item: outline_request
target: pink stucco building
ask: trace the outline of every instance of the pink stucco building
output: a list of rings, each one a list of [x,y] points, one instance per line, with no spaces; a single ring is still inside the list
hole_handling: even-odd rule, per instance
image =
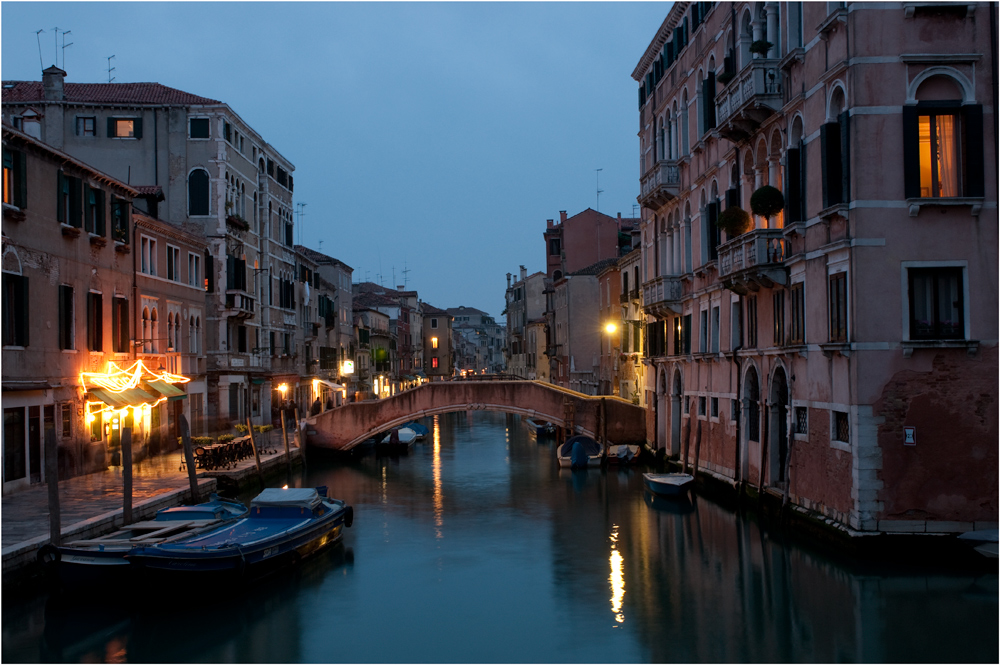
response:
[[[948,533],[997,525],[997,170],[995,38],[996,6],[985,3],[707,3],[676,2],[632,73],[639,86],[643,274],[642,289],[648,341],[646,387],[651,448],[685,460],[725,483],[769,494],[834,521],[855,533],[900,532]],[[723,232],[724,211],[735,206],[751,212],[753,193],[766,184],[782,191],[784,208],[766,218],[755,214],[748,232]]]

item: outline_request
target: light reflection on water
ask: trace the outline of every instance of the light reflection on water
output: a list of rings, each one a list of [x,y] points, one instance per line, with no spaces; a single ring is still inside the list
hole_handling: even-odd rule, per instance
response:
[[[151,602],[106,608],[49,602],[44,598],[3,604],[3,662],[436,662],[772,662],[997,661],[997,576],[850,563],[786,543],[776,534],[703,498],[685,503],[654,498],[642,490],[641,469],[558,470],[552,444],[534,440],[517,418],[479,412],[434,417],[432,442],[414,444],[408,456],[344,463],[310,454],[307,474],[293,485],[325,485],[356,508],[356,519],[340,545],[235,597],[215,597],[193,589],[191,602],[178,609]]]

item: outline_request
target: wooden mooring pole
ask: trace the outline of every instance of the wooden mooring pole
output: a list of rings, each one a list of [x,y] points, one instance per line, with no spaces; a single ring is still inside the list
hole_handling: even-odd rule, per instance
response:
[[[45,473],[48,486],[48,498],[50,541],[54,546],[59,546],[61,542],[61,518],[59,501],[57,445],[54,427],[48,427],[45,431]]]
[[[183,446],[183,452],[189,480],[191,500],[192,504],[199,503],[200,499],[198,490],[197,475],[189,426],[185,416],[182,413],[179,418],[179,424]]]
[[[281,424],[284,447],[284,451],[286,459],[288,471],[290,472],[291,468],[289,442],[287,434],[286,415],[285,410],[283,407],[280,411],[281,417]]]
[[[123,471],[123,525],[131,524],[133,520],[132,510],[133,506],[133,475],[132,452],[132,421],[131,416],[121,417],[119,423],[121,435],[120,437]]]

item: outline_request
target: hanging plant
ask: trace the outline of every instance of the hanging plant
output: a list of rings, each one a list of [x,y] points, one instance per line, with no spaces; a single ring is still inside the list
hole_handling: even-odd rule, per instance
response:
[[[781,191],[771,185],[766,185],[759,188],[752,194],[750,202],[753,213],[769,220],[783,210],[785,203]]]
[[[766,57],[767,53],[774,46],[771,42],[764,40],[756,40],[750,45],[749,50],[752,53],[760,54],[762,57]]]
[[[750,215],[744,210],[736,206],[730,206],[723,211],[719,216],[716,222],[716,226],[721,230],[726,232],[728,238],[734,238],[748,231],[752,226],[752,221]]]

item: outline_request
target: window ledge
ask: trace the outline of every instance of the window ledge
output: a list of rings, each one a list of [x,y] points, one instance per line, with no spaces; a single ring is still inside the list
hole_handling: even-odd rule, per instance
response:
[[[797,221],[788,224],[783,227],[783,234],[786,238],[789,237],[801,234],[805,227],[805,223],[801,221]]]
[[[107,245],[107,240],[102,236],[91,233],[89,235],[90,244],[98,246],[103,247]]]
[[[846,24],[847,20],[848,12],[846,8],[838,8],[816,27],[816,31],[820,34],[823,39],[828,38],[828,33],[835,30],[838,22]]]
[[[793,435],[794,441],[807,442],[809,441],[809,435],[804,433],[794,433]]]
[[[847,220],[849,208],[848,203],[838,203],[821,210],[818,215],[822,219],[828,221],[834,216],[839,216]]]
[[[26,217],[26,213],[20,208],[14,205],[7,203],[3,203],[3,216],[4,220],[14,222],[22,222]]]
[[[921,340],[907,341],[905,340],[900,343],[903,349],[903,356],[907,358],[911,357],[915,349],[947,349],[951,348],[958,349],[964,348],[970,357],[975,356],[978,350],[979,344],[979,340]]]
[[[130,253],[130,247],[128,243],[124,243],[120,241],[115,241],[115,251],[119,253]]]
[[[800,63],[804,62],[805,49],[802,47],[797,47],[790,50],[779,62],[778,67],[783,70],[790,68],[792,63],[796,62]]]
[[[60,223],[61,231],[64,236],[73,237],[73,238],[81,236],[81,229],[77,227],[72,226],[65,223]]]
[[[839,354],[845,358],[849,358],[851,354],[850,344],[845,342],[832,342],[819,345],[824,356],[828,358],[832,358],[834,354]]]
[[[846,452],[851,452],[851,448],[850,443],[836,440],[830,440],[830,447],[839,450]]]
[[[970,212],[972,216],[978,217],[982,209],[984,202],[984,197],[976,197],[922,198],[907,198],[906,202],[909,207],[909,215],[912,217],[917,217],[922,207],[929,206],[940,206],[944,207],[953,206],[970,206]]]
[[[796,354],[803,358],[807,357],[807,350],[808,348],[806,344],[788,344],[781,347],[784,352],[790,354]]]

